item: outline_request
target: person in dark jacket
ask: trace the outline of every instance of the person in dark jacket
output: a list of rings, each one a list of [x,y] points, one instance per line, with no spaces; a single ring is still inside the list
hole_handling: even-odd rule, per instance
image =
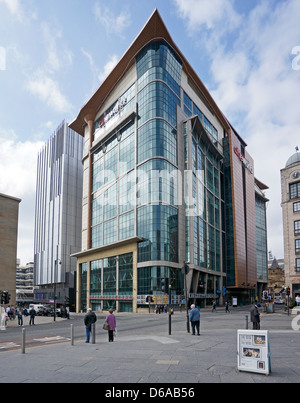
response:
[[[200,336],[200,313],[198,307],[197,309],[193,303],[191,306],[190,316],[190,320],[192,327],[192,335],[195,335],[195,327],[197,330],[197,335]]]
[[[92,324],[96,322],[97,320],[96,314],[93,312],[91,308],[88,308],[88,311],[84,318],[84,323],[86,327],[86,343],[89,343],[90,339],[90,336]]]
[[[260,304],[256,304],[258,305],[254,305],[250,310],[250,319],[253,324],[253,329],[255,330],[259,330],[260,328],[260,314],[258,309],[260,306]]]
[[[32,307],[29,312],[30,317],[29,324],[30,325],[35,325],[34,320],[35,320],[36,312],[34,308]]]

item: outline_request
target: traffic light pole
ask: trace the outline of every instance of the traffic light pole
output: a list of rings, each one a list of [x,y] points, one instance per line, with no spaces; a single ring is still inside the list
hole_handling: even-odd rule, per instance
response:
[[[5,309],[1,303],[0,308],[0,330],[4,330],[5,332],[6,328],[5,322],[6,320],[6,316]]]
[[[290,287],[287,287],[286,291],[287,299],[288,316],[289,316],[289,312],[290,298]]]

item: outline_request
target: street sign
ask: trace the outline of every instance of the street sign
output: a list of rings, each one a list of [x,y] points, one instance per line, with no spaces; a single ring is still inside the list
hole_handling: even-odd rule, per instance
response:
[[[239,371],[255,372],[267,375],[271,372],[270,343],[269,345],[269,334],[268,330],[237,330],[237,355],[238,359],[237,366]]]

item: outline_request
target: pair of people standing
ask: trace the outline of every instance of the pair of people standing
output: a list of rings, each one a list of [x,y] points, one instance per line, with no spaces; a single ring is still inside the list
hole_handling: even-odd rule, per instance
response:
[[[91,308],[89,308],[87,313],[84,319],[84,323],[86,327],[86,343],[89,343],[90,339],[90,335],[92,326],[92,324],[96,322],[97,320],[96,314],[93,312]],[[116,319],[114,314],[113,313],[113,309],[110,309],[108,314],[105,320],[105,322],[107,322],[109,326],[108,332],[108,336],[109,342],[113,342],[114,340],[114,332],[116,329]]]

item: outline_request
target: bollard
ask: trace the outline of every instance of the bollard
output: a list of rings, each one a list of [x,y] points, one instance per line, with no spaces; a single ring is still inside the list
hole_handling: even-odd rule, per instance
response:
[[[24,328],[22,328],[22,354],[25,354],[25,342],[26,336],[25,338],[26,334],[26,329]]]
[[[74,326],[75,325],[71,324],[71,345],[74,346]]]
[[[245,315],[245,329],[248,329],[248,317],[249,316]]]
[[[95,323],[93,323],[92,326],[92,344],[95,344]]]

